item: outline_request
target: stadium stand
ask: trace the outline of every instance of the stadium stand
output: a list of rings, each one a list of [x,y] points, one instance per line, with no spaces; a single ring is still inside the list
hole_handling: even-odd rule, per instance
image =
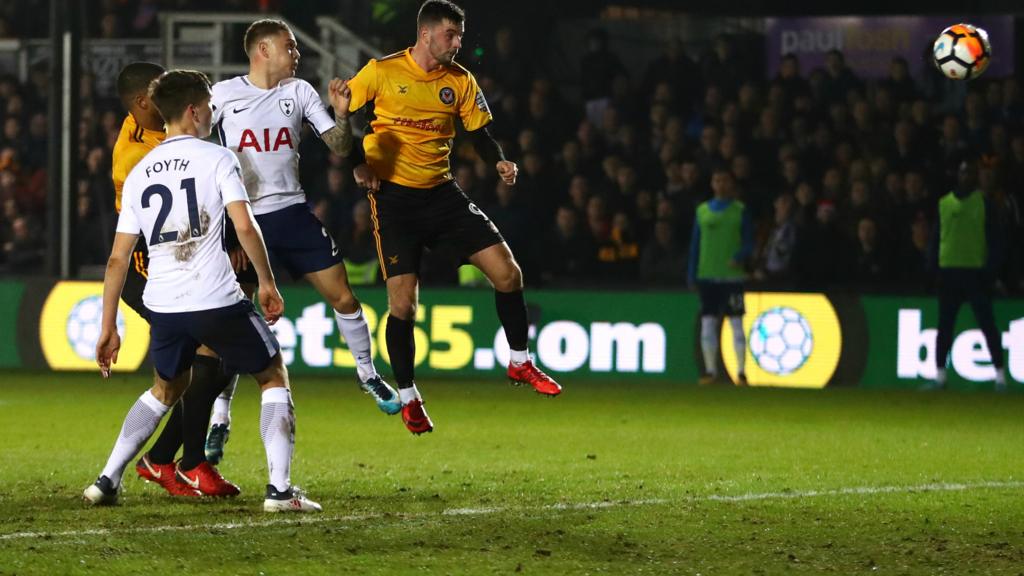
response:
[[[1024,99],[1017,79],[981,78],[962,92],[936,76],[910,78],[906,61],[893,59],[888,78],[874,82],[858,79],[835,51],[822,69],[804,70],[796,56],[785,57],[775,78],[767,78],[747,44],[722,34],[703,47],[670,40],[645,69],[626,69],[604,30],[592,29],[573,84],[558,79],[532,54],[527,29],[507,26],[479,36],[486,46],[459,56],[477,76],[495,114],[494,132],[520,167],[520,183],[511,189],[498,183],[493,170],[478,159],[468,144],[456,142],[453,173],[467,193],[496,221],[519,259],[530,286],[683,287],[686,252],[696,206],[710,196],[709,177],[714,166],[729,165],[756,220],[756,247],[749,267],[751,283],[778,289],[847,289],[861,291],[918,292],[928,289],[927,248],[939,198],[954,182],[958,155],[969,148],[983,154],[982,188],[1000,208],[1000,228],[1010,246],[1024,239],[1024,192],[1017,183],[1024,181]],[[0,267],[5,273],[32,274],[41,270],[46,204],[46,74],[34,74],[32,83],[19,84],[11,77],[0,79],[0,205]],[[118,102],[94,96],[92,75],[83,76],[78,213],[86,240],[75,248],[79,264],[103,264],[114,223],[109,165],[122,113]],[[366,217],[349,168],[307,133],[302,140],[302,181],[318,214],[342,244],[354,246],[363,263],[365,228],[352,217]],[[155,37],[154,2],[100,3],[106,13],[90,32],[96,37]],[[1024,253],[1017,252],[996,272],[1002,293],[1024,293]],[[458,283],[454,267],[440,256],[426,265],[449,266],[451,273],[424,274],[431,282]],[[221,2],[231,9],[274,9],[267,2]],[[0,36],[12,33],[10,22],[23,16],[0,10]],[[46,35],[33,18],[25,18],[27,34]]]

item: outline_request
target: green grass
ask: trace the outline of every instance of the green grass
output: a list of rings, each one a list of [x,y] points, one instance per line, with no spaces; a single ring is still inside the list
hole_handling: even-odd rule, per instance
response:
[[[1020,574],[1024,569],[1024,395],[938,394],[844,390],[701,389],[677,384],[567,382],[565,394],[554,401],[494,381],[421,383],[436,431],[418,438],[408,434],[397,417],[384,417],[350,380],[295,378],[298,433],[293,479],[325,506],[322,516],[276,517],[260,512],[266,464],[258,434],[258,396],[254,384],[242,383],[235,401],[233,430],[222,472],[242,487],[243,495],[231,501],[179,502],[128,473],[121,505],[108,509],[87,508],[79,494],[101,469],[127,409],[147,384],[145,378],[0,373],[0,574],[136,574],[143,570],[230,574],[762,574],[831,572],[837,574]],[[858,493],[855,488],[892,488],[889,492]],[[752,495],[740,502],[718,497]]]

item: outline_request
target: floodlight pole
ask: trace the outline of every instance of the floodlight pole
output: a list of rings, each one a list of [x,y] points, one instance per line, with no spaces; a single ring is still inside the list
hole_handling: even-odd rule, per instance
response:
[[[79,81],[81,76],[80,53],[81,28],[79,3],[75,0],[50,0],[50,90],[48,102],[49,126],[48,173],[47,246],[47,273],[69,279],[78,264],[72,261],[71,247],[76,220],[74,211],[77,206],[75,197],[78,168],[78,123],[80,118]]]

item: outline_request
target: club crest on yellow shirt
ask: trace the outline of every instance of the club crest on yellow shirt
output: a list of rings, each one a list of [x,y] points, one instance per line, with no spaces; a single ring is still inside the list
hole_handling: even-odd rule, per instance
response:
[[[439,97],[442,103],[446,105],[452,105],[455,99],[455,95],[454,90],[450,87],[443,87],[439,93]]]

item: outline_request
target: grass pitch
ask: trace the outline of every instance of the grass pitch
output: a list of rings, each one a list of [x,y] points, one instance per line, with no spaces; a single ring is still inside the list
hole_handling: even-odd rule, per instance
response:
[[[0,373],[0,574],[136,574],[142,571],[189,574],[776,574],[780,573],[893,574],[1020,574],[1024,569],[1024,396],[952,393],[928,394],[855,390],[807,391],[692,387],[676,384],[566,382],[566,393],[553,401],[495,380],[421,383],[436,431],[418,438],[406,432],[398,417],[383,416],[350,380],[295,378],[298,427],[293,479],[325,506],[323,515],[273,516],[260,512],[266,464],[258,434],[258,395],[254,384],[243,381],[236,396],[232,435],[221,471],[244,489],[234,500],[180,502],[127,473],[121,505],[106,510],[86,507],[79,496],[103,466],[127,409],[147,385],[145,377]]]

